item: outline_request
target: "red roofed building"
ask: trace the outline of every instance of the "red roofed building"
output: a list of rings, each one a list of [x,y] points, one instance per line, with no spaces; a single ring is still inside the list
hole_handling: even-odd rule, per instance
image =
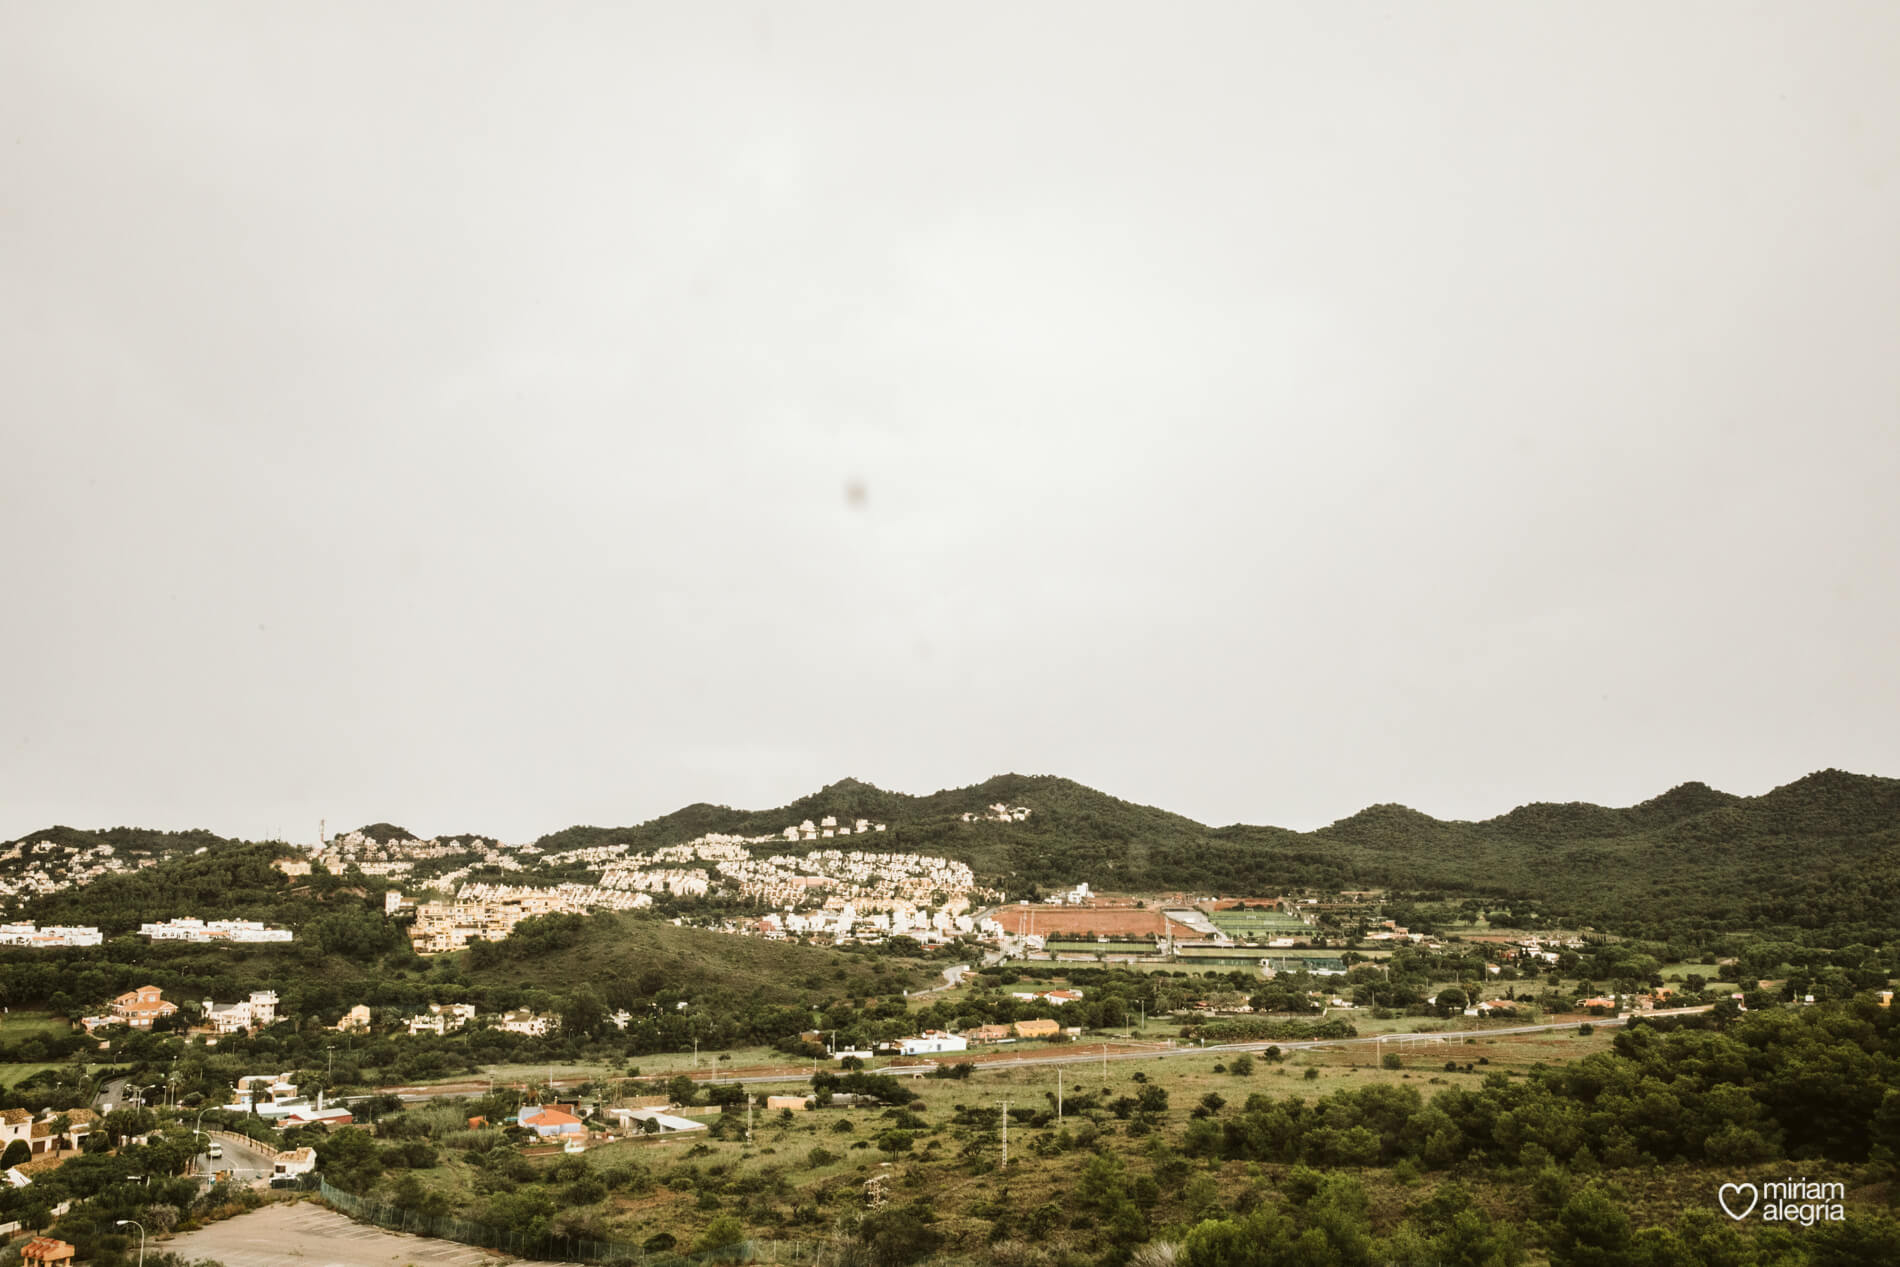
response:
[[[75,1254],[75,1247],[69,1243],[49,1237],[34,1237],[20,1251],[23,1262],[40,1267],[53,1267],[58,1264],[71,1263]]]
[[[177,1013],[177,1005],[161,998],[161,988],[154,985],[146,985],[116,997],[108,1007],[115,1020],[135,1029],[150,1029],[155,1020]]]
[[[579,1118],[560,1109],[537,1106],[525,1106],[520,1112],[519,1119],[522,1126],[543,1137],[552,1136],[580,1135],[585,1133],[585,1126]]]
[[[1011,1030],[1008,1025],[994,1024],[971,1027],[962,1031],[962,1036],[972,1043],[997,1043],[1011,1038]]]

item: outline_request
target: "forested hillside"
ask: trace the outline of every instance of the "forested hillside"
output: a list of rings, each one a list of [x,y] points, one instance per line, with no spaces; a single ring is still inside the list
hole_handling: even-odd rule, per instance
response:
[[[1482,822],[1442,821],[1401,805],[1376,805],[1312,833],[1243,824],[1214,829],[1160,809],[1132,804],[1059,777],[1002,775],[970,787],[911,797],[848,779],[775,810],[750,811],[700,804],[628,828],[575,826],[536,841],[544,852],[610,844],[653,849],[715,831],[765,837],[808,818],[870,819],[890,826],[880,834],[777,846],[788,852],[814,848],[874,848],[941,854],[970,863],[980,880],[1022,897],[1085,880],[1099,891],[1269,893],[1304,887],[1373,887],[1530,900],[1550,919],[1665,937],[1682,928],[1723,931],[1780,926],[1878,942],[1900,926],[1900,781],[1827,770],[1750,799],[1689,782],[1633,807],[1612,808],[1580,803],[1526,805]],[[207,833],[79,832],[57,827],[20,842],[57,841],[62,848],[114,842],[152,856],[209,850],[187,864],[102,878],[83,890],[34,900],[37,918],[98,921],[117,931],[139,920],[196,912],[214,895],[221,914],[292,918],[281,907],[286,891],[266,877],[268,849],[246,851]],[[1002,822],[980,816],[993,803],[1027,806],[1027,819]],[[409,833],[378,823],[385,836]]]
[[[675,841],[706,830],[764,834],[809,817],[865,817],[892,824],[875,846],[943,854],[970,863],[980,876],[1017,895],[1086,880],[1099,890],[1265,893],[1306,886],[1394,888],[1534,899],[1553,918],[1660,935],[1686,925],[1715,930],[1786,926],[1871,936],[1900,927],[1900,781],[1825,770],[1755,798],[1733,796],[1692,781],[1630,808],[1538,802],[1481,822],[1442,821],[1400,805],[1376,805],[1312,833],[1245,825],[1211,828],[1160,809],[1134,805],[1060,778],[1006,775],[969,787],[913,798],[848,780],[780,809],[751,813],[700,804],[632,829],[575,828],[543,839],[546,849],[622,841],[643,845]],[[995,802],[1029,806],[1026,821],[961,821]]]

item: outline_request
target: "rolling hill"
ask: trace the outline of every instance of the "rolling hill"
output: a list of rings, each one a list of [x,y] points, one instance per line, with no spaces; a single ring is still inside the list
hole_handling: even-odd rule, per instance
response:
[[[1086,880],[1098,890],[1269,893],[1300,887],[1378,887],[1533,900],[1549,918],[1650,932],[1687,926],[1718,930],[1780,926],[1862,931],[1872,939],[1900,930],[1900,781],[1828,769],[1756,797],[1734,796],[1691,781],[1635,806],[1617,808],[1581,803],[1535,803],[1477,822],[1440,820],[1401,805],[1378,804],[1311,833],[1250,824],[1213,828],[1164,810],[1124,801],[1060,777],[1004,774],[975,785],[915,797],[848,778],[779,808],[752,811],[698,803],[647,822],[625,827],[573,826],[535,841],[545,853],[617,843],[641,849],[680,843],[711,831],[764,837],[808,818],[870,819],[890,826],[872,839],[849,838],[779,846],[784,850],[864,847],[940,854],[968,862],[981,879],[1021,896]],[[155,859],[234,845],[208,833],[80,832],[55,827],[0,851],[0,878],[37,844],[74,854],[110,842]],[[111,879],[96,897],[114,896],[127,909],[145,882]],[[985,821],[981,813],[993,803],[1030,807],[1022,821]],[[64,898],[43,905],[73,919],[97,902]],[[212,860],[202,858],[193,871],[216,883]]]
[[[1749,799],[1690,781],[1632,807],[1616,808],[1583,803],[1534,803],[1479,822],[1440,820],[1401,805],[1375,805],[1312,833],[1244,824],[1214,829],[1168,811],[1123,801],[1060,777],[1007,774],[973,786],[914,797],[847,779],[778,809],[751,812],[700,804],[632,828],[571,828],[536,842],[548,849],[623,842],[638,846],[676,842],[708,830],[763,835],[804,819],[865,817],[892,824],[875,846],[941,854],[967,862],[983,877],[1017,894],[1086,880],[1099,890],[1168,890],[1266,893],[1302,886],[1381,887],[1534,899],[1553,917],[1607,927],[1695,926],[1729,930],[1770,925],[1900,931],[1900,781],[1829,770]],[[1023,822],[962,821],[995,802],[1028,805],[1033,813]]]

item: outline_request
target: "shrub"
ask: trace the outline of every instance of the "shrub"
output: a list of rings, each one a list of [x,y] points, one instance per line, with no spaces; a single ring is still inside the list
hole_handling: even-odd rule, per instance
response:
[[[710,1222],[695,1244],[695,1251],[702,1252],[721,1249],[738,1244],[745,1239],[743,1226],[738,1219],[731,1215],[720,1215]]]

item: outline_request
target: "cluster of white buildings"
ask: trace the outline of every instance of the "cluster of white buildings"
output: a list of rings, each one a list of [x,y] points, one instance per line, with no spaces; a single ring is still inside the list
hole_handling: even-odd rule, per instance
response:
[[[961,821],[967,823],[980,821],[1017,822],[1025,821],[1030,815],[1031,809],[1025,806],[1010,806],[1000,803],[993,803],[981,814],[966,812],[961,815]]]
[[[156,865],[156,858],[129,859],[119,856],[112,845],[103,844],[78,849],[55,841],[44,840],[31,843],[21,841],[0,852],[0,902],[30,899],[85,885],[101,877]]]
[[[625,855],[631,846],[624,843],[584,847],[571,850],[542,854],[540,861],[549,867],[582,864],[592,866],[604,866]]]
[[[137,1030],[150,1030],[155,1022],[175,1015],[179,1010],[176,1004],[163,999],[160,987],[146,984],[113,999],[106,1014],[81,1018],[88,1033],[105,1026],[124,1025]],[[275,1024],[279,996],[272,990],[252,991],[245,1001],[223,1005],[208,998],[201,1003],[203,1028],[217,1035],[238,1033]]]
[[[353,1116],[347,1108],[325,1105],[321,1091],[314,1104],[301,1094],[290,1073],[243,1076],[237,1080],[235,1100],[221,1107],[229,1111],[250,1113],[266,1120],[291,1125],[314,1125],[335,1126],[351,1124]],[[314,1153],[308,1147],[278,1154],[273,1172],[279,1176],[306,1173],[314,1167]]]
[[[848,825],[842,824],[835,816],[824,816],[816,824],[808,818],[795,826],[786,826],[779,835],[786,841],[810,841],[851,835],[886,831],[886,824],[870,822],[860,818]]]
[[[711,890],[711,877],[705,869],[642,868],[631,866],[611,866],[603,871],[599,884],[602,889],[680,896],[703,897]]]
[[[311,855],[314,860],[336,875],[354,866],[365,875],[405,875],[416,871],[418,864],[455,860],[466,863],[459,870],[436,879],[444,888],[460,880],[475,866],[492,866],[507,870],[523,869],[518,854],[534,858],[541,851],[534,845],[507,845],[478,836],[380,841],[357,830],[332,838]]]
[[[79,947],[98,946],[102,944],[102,935],[95,926],[48,926],[40,929],[31,922],[8,924],[0,924],[0,945],[21,946],[40,948]]]
[[[269,1026],[276,1022],[276,1009],[279,999],[274,990],[251,991],[248,999],[239,1003],[221,1004],[209,999],[204,1000],[202,1006],[205,1025],[218,1034],[236,1033]]]
[[[462,1031],[480,1021],[500,1031],[538,1037],[557,1031],[561,1023],[557,1015],[521,1009],[502,1013],[481,1015],[473,1003],[429,1004],[426,1011],[403,1018],[388,1018],[388,1025],[411,1037],[430,1035],[439,1037]],[[368,1006],[360,1004],[346,1013],[334,1028],[343,1032],[369,1032],[373,1016]],[[634,1018],[627,1010],[621,1009],[605,1017],[607,1022],[624,1031]]]
[[[536,1013],[525,1008],[501,1013],[495,1027],[506,1032],[538,1037],[547,1035],[559,1026],[559,1017],[550,1014]]]
[[[799,856],[779,855],[738,861],[720,866],[721,873],[732,881],[742,897],[790,908],[818,904],[836,913],[848,905],[861,912],[947,904],[960,911],[968,908],[972,894],[994,896],[986,890],[979,890],[969,865],[939,857],[902,853],[876,853],[830,849]]]
[[[477,1010],[474,1004],[431,1004],[427,1012],[407,1019],[405,1023],[409,1036],[429,1034],[440,1036],[459,1031],[464,1028],[476,1018]]]
[[[434,954],[463,948],[473,940],[506,938],[521,919],[541,914],[636,909],[650,905],[655,894],[689,897],[726,896],[778,909],[765,919],[728,922],[727,931],[778,938],[823,938],[836,941],[875,940],[900,934],[936,941],[976,931],[971,901],[1002,898],[1002,894],[979,888],[969,865],[937,856],[835,849],[761,856],[756,847],[777,837],[749,838],[714,833],[682,844],[635,852],[620,844],[542,855],[546,864],[603,863],[601,878],[595,885],[571,884],[548,887],[465,884],[452,901],[417,904],[411,937],[417,953]],[[847,827],[810,825],[815,833],[873,834],[880,826],[861,820]],[[408,904],[392,893],[385,908],[392,914]]]
[[[954,913],[948,907],[932,910],[899,904],[889,910],[860,911],[848,901],[838,908],[802,912],[794,910],[768,914],[755,920],[729,922],[723,930],[748,935],[760,935],[772,940],[821,939],[840,943],[854,941],[874,943],[892,936],[909,936],[924,942],[945,940],[975,931],[975,922],[968,914]]]
[[[417,954],[436,954],[465,948],[473,940],[504,940],[522,919],[549,914],[581,914],[596,910],[633,910],[652,904],[650,894],[612,890],[596,885],[566,884],[544,888],[479,883],[464,885],[451,902],[425,902],[415,906],[415,921],[408,935]],[[401,894],[392,891],[386,895],[386,911],[393,913],[402,906]]]
[[[205,920],[193,918],[179,918],[162,923],[147,922],[141,925],[139,934],[154,941],[182,941],[202,943],[288,943],[294,939],[290,930],[270,927],[255,921],[235,920]]]
[[[837,913],[847,902],[860,911],[887,910],[924,905],[951,905],[954,911],[967,909],[971,895],[996,896],[978,888],[969,865],[934,856],[825,849],[804,854],[760,856],[734,836],[705,836],[683,845],[620,856],[603,871],[600,888],[703,897],[716,891],[787,910],[823,905]]]

